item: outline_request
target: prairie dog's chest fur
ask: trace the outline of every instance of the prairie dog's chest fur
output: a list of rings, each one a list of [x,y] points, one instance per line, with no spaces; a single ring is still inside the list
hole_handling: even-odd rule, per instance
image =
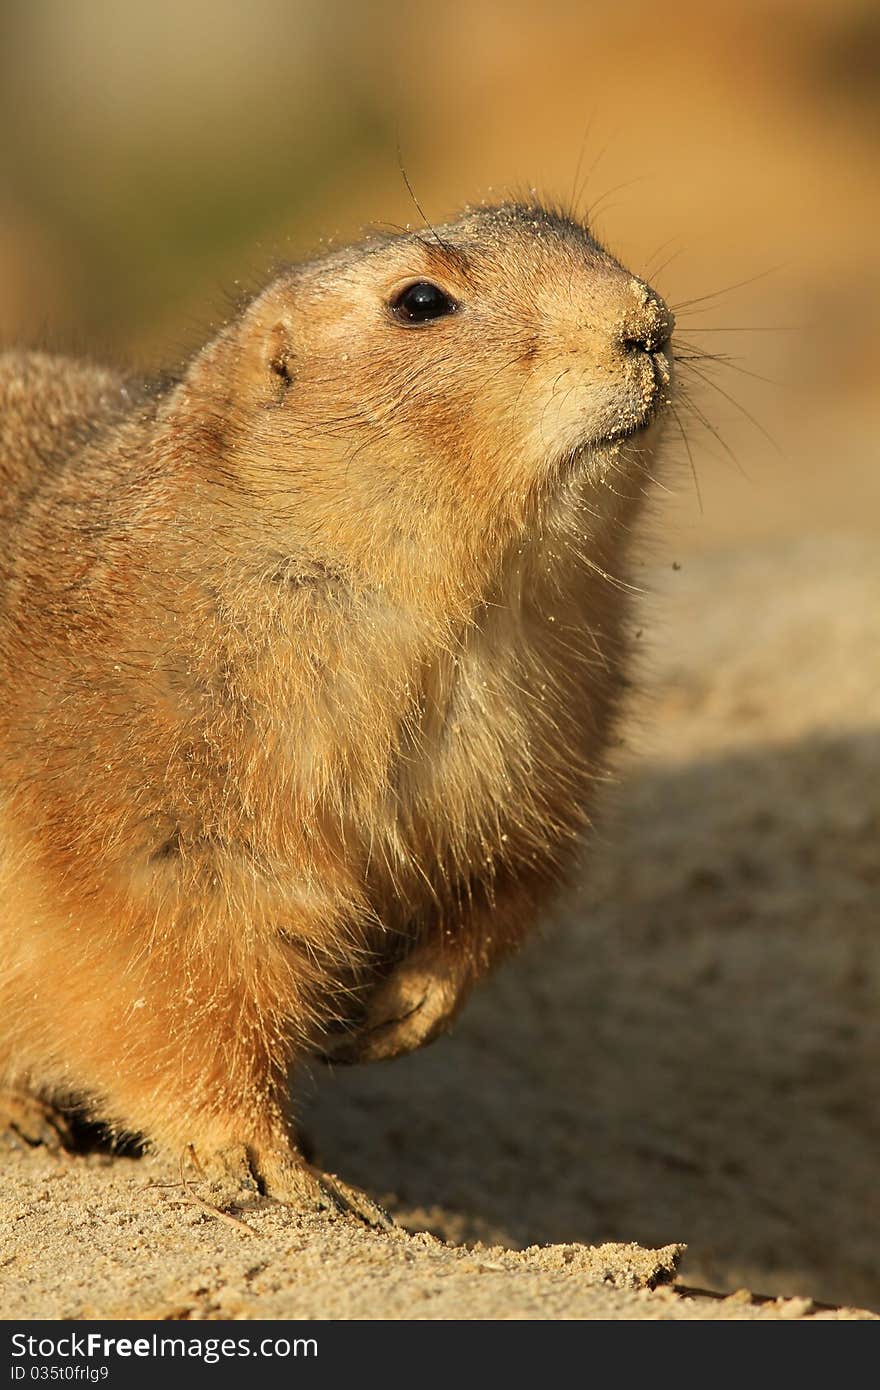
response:
[[[489,877],[525,857],[545,867],[565,853],[583,825],[588,785],[601,771],[601,751],[618,696],[624,590],[586,552],[609,565],[621,544],[620,501],[609,492],[607,516],[585,509],[580,484],[571,482],[536,532],[511,542],[497,573],[465,621],[442,633],[429,633],[379,598],[349,614],[344,605],[322,622],[311,614],[305,626],[307,654],[294,628],[282,649],[265,652],[260,685],[271,675],[276,690],[248,735],[254,747],[275,749],[273,764],[254,763],[253,799],[285,808],[275,834],[284,841],[303,823],[319,824],[382,905],[383,917],[416,915],[440,894],[465,892],[474,874]],[[320,836],[311,849],[324,855],[328,842]]]
[[[578,549],[577,512],[573,509],[545,532],[512,546],[496,583],[461,634],[458,650],[440,652],[425,672],[418,709],[418,736],[412,740],[412,759],[401,760],[398,783],[410,814],[442,817],[461,807],[462,828],[494,853],[501,825],[510,834],[514,821],[520,830],[577,795],[587,771],[591,747],[599,731],[619,655],[620,594],[605,592],[609,582],[589,571]]]

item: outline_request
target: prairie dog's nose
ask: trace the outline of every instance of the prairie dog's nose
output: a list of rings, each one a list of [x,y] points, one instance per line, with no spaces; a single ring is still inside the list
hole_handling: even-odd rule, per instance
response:
[[[621,338],[622,345],[626,351],[642,351],[653,353],[660,351],[670,340],[674,327],[674,316],[660,296],[641,281],[633,280],[631,302],[625,314]]]

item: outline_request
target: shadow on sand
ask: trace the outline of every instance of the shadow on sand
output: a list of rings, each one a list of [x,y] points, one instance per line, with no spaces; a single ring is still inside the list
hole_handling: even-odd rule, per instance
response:
[[[880,1103],[880,736],[874,731],[760,749],[682,767],[641,768],[618,791],[615,822],[587,877],[551,930],[477,993],[454,1035],[423,1053],[391,1064],[321,1075],[305,1120],[325,1166],[393,1200],[399,1219],[458,1240],[688,1242],[684,1278],[710,1287],[810,1294],[828,1301],[880,1306]]]

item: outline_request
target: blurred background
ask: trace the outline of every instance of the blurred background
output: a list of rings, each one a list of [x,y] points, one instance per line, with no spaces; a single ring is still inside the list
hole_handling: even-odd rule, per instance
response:
[[[732,361],[697,365],[720,389],[699,381],[698,403],[721,442],[694,418],[689,429],[704,510],[686,477],[666,524],[681,523],[678,547],[819,524],[846,527],[875,513],[880,494],[875,446],[880,253],[877,163],[880,10],[869,0],[751,0],[708,7],[693,0],[658,6],[645,0],[449,0],[441,6],[386,0],[273,0],[128,3],[110,0],[3,2],[0,14],[0,342],[44,343],[149,367],[174,361],[207,334],[240,286],[256,284],[275,258],[312,254],[327,238],[349,239],[370,223],[418,221],[398,166],[397,145],[427,217],[442,220],[463,203],[531,187],[584,208],[612,249],[676,303],[700,299],[681,312],[680,323],[704,349]]]
[[[533,188],[583,209],[606,244],[677,306],[681,352],[706,353],[685,368],[687,448],[671,428],[667,491],[658,494],[650,561],[659,579],[651,713],[633,737],[640,755],[622,778],[620,822],[554,952],[542,948],[479,994],[454,1039],[421,1058],[336,1079],[314,1113],[321,1160],[381,1192],[404,1220],[456,1239],[689,1241],[685,1278],[718,1288],[751,1287],[880,1304],[877,1270],[880,1028],[878,641],[880,198],[880,8],[866,0],[673,0],[447,0],[442,4],[316,0],[6,1],[0,14],[0,343],[44,345],[149,369],[178,362],[278,258],[307,256],[372,224],[419,222],[398,164],[398,148],[426,216],[442,221],[464,203]]]

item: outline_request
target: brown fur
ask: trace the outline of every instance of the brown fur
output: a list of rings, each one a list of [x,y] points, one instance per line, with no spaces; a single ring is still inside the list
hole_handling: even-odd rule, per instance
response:
[[[0,1070],[17,1093],[76,1096],[111,1124],[178,1151],[191,1142],[203,1162],[286,1199],[370,1208],[340,1184],[321,1183],[295,1152],[286,1097],[289,1068],[316,1050],[347,1058],[389,1056],[424,1043],[448,1023],[471,984],[519,941],[581,841],[618,699],[624,644],[626,549],[656,445],[655,411],[668,385],[666,307],[570,220],[541,208],[509,205],[471,212],[437,233],[383,238],[280,273],[192,362],[180,381],[151,396],[104,370],[35,354],[0,357]],[[393,290],[415,278],[439,282],[461,305],[457,313],[417,327],[398,324],[386,308]]]

